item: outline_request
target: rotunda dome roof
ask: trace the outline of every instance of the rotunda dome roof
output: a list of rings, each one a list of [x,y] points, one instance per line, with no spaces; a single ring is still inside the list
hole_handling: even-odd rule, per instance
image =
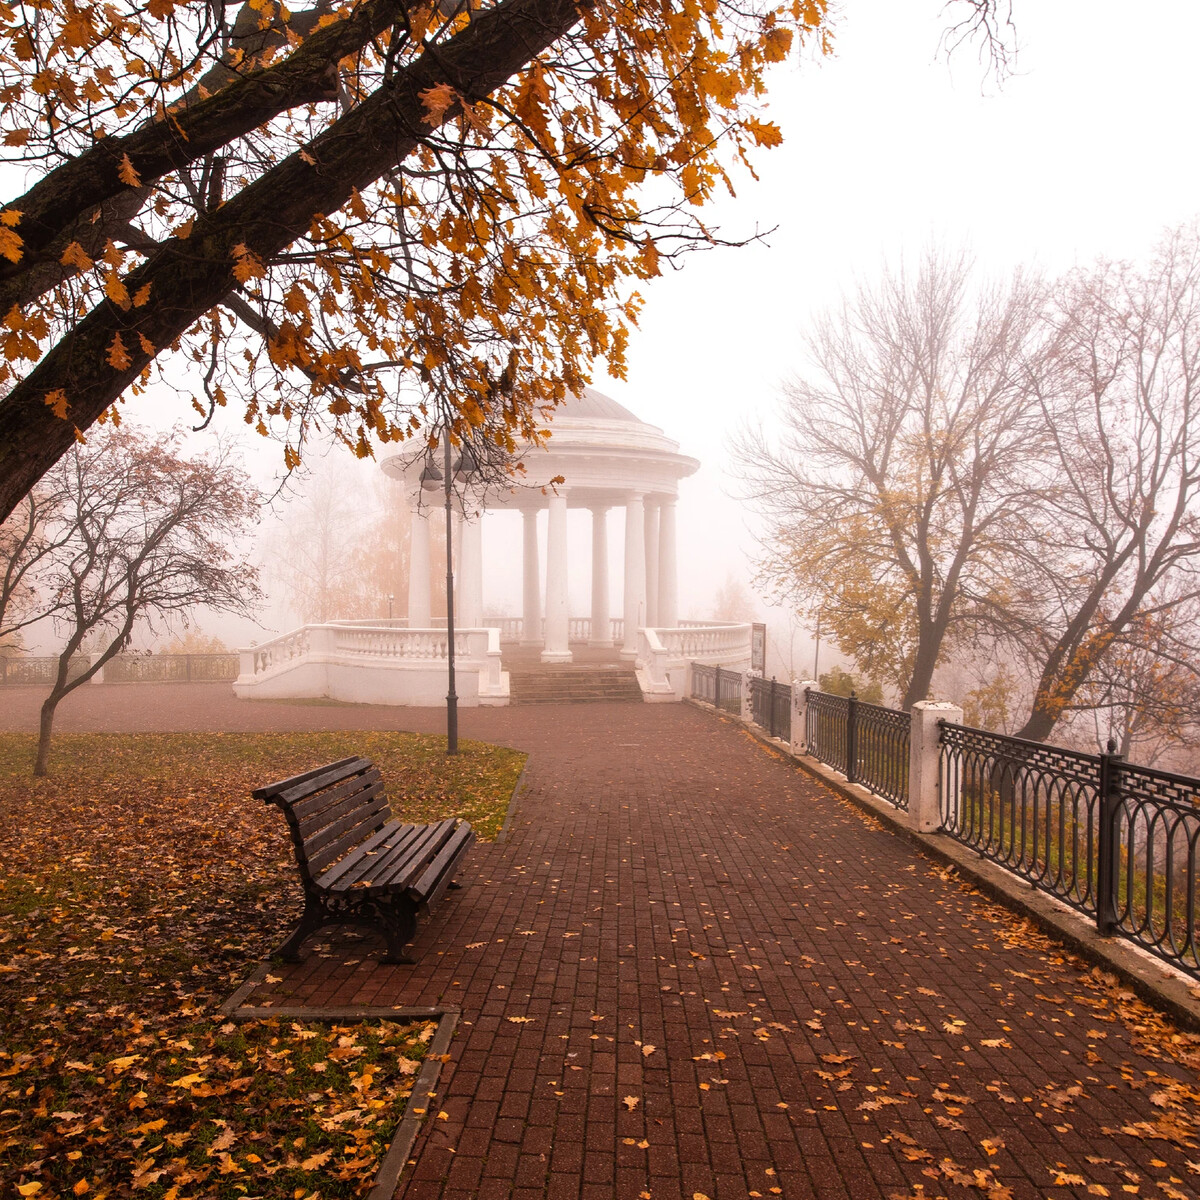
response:
[[[610,397],[590,387],[585,387],[579,395],[571,395],[553,410],[551,420],[566,418],[628,422],[644,424],[641,420],[626,408]]]

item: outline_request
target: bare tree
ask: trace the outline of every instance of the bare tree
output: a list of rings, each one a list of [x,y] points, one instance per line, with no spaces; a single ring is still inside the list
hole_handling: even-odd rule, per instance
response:
[[[51,485],[63,498],[62,506],[49,521],[58,547],[43,581],[44,601],[64,639],[52,688],[41,709],[35,775],[45,775],[56,707],[67,694],[88,681],[127,644],[136,624],[178,613],[185,620],[199,606],[248,615],[258,594],[255,571],[231,545],[248,531],[258,514],[258,496],[225,450],[197,459],[182,458],[174,442],[156,444],[132,432],[111,429],[89,446],[77,446],[54,466]],[[88,640],[103,646],[83,672],[68,675],[71,662]]]
[[[897,687],[905,708],[926,697],[936,667],[958,627],[969,619],[974,597],[1003,586],[1003,560],[1012,537],[1019,535],[1028,491],[1028,464],[1046,439],[1040,410],[1025,381],[1038,350],[1042,284],[1019,275],[1006,285],[974,290],[967,258],[930,251],[914,274],[900,269],[818,319],[808,340],[811,370],[785,386],[779,438],[760,431],[743,436],[737,454],[747,493],[767,518],[769,531],[760,560],[760,578],[781,597],[820,617],[827,632],[867,675]]]
[[[49,478],[24,498],[9,518],[0,525],[0,646],[19,644],[22,630],[51,615],[46,603],[45,575],[69,533],[60,518],[66,497]]]
[[[1095,700],[1096,688],[1084,688],[1103,667],[1110,681],[1121,675],[1114,662],[1138,651],[1181,665],[1195,639],[1195,605],[1200,593],[1200,235],[1194,225],[1169,234],[1146,269],[1111,264],[1074,274],[1061,286],[1055,318],[1056,345],[1046,373],[1036,381],[1045,427],[1053,440],[1053,465],[1040,496],[1002,614],[1014,655],[1024,655],[1036,680],[1030,710],[1019,736],[1042,741],[1066,712]]]

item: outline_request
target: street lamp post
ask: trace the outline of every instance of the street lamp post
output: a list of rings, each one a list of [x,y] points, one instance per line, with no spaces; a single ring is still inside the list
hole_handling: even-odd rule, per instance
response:
[[[446,527],[446,587],[448,656],[447,729],[447,754],[458,754],[458,728],[457,697],[455,683],[455,638],[452,527],[452,485],[455,478],[464,481],[475,471],[475,462],[465,447],[454,470],[451,469],[450,441],[447,431],[443,430],[443,469],[439,470],[431,457],[421,475],[421,488],[428,492],[443,490]]]

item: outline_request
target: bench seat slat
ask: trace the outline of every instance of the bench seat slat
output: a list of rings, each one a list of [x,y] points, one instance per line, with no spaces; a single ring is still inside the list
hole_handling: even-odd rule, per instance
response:
[[[447,839],[452,836],[456,818],[449,818],[428,827],[428,832],[421,844],[419,854],[413,854],[406,863],[404,872],[395,876],[390,885],[396,889],[407,891],[413,880],[422,874],[428,862],[436,856]]]
[[[337,891],[352,889],[367,875],[382,875],[384,865],[409,849],[420,836],[425,826],[393,822],[372,839],[329,868],[320,881],[321,886],[327,888],[335,886]]]
[[[416,836],[406,845],[393,847],[381,857],[382,861],[359,863],[359,869],[352,873],[355,883],[369,875],[373,877],[375,885],[389,891],[403,891],[409,879],[418,872],[433,853],[443,834],[443,821],[434,825],[418,826]]]
[[[452,834],[421,876],[407,888],[408,895],[420,904],[434,903],[450,882],[449,866],[474,840],[474,832],[468,823],[463,822]]]
[[[421,827],[409,824],[401,824],[393,822],[383,827],[349,854],[325,868],[313,882],[324,891],[346,891],[345,875],[362,856],[378,853],[387,847],[389,840],[407,832],[409,836]]]

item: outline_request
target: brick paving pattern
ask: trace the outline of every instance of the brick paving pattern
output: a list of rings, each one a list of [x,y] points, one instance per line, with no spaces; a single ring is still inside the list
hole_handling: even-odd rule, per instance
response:
[[[528,749],[526,783],[503,841],[473,850],[465,883],[416,937],[416,967],[379,967],[372,944],[337,938],[269,988],[274,1003],[442,1005],[462,1009],[459,1031],[399,1194],[407,1200],[610,1200],[756,1196],[885,1198],[1094,1196],[1193,1197],[1200,1179],[1197,1039],[1165,1041],[1159,1020],[1101,974],[1071,961],[1035,933],[727,722],[684,705],[611,705],[464,711],[462,732]],[[238,704],[212,690],[195,720],[209,728],[307,728],[324,717],[374,728],[440,728],[438,712]],[[120,718],[132,728],[154,727],[148,691]]]

